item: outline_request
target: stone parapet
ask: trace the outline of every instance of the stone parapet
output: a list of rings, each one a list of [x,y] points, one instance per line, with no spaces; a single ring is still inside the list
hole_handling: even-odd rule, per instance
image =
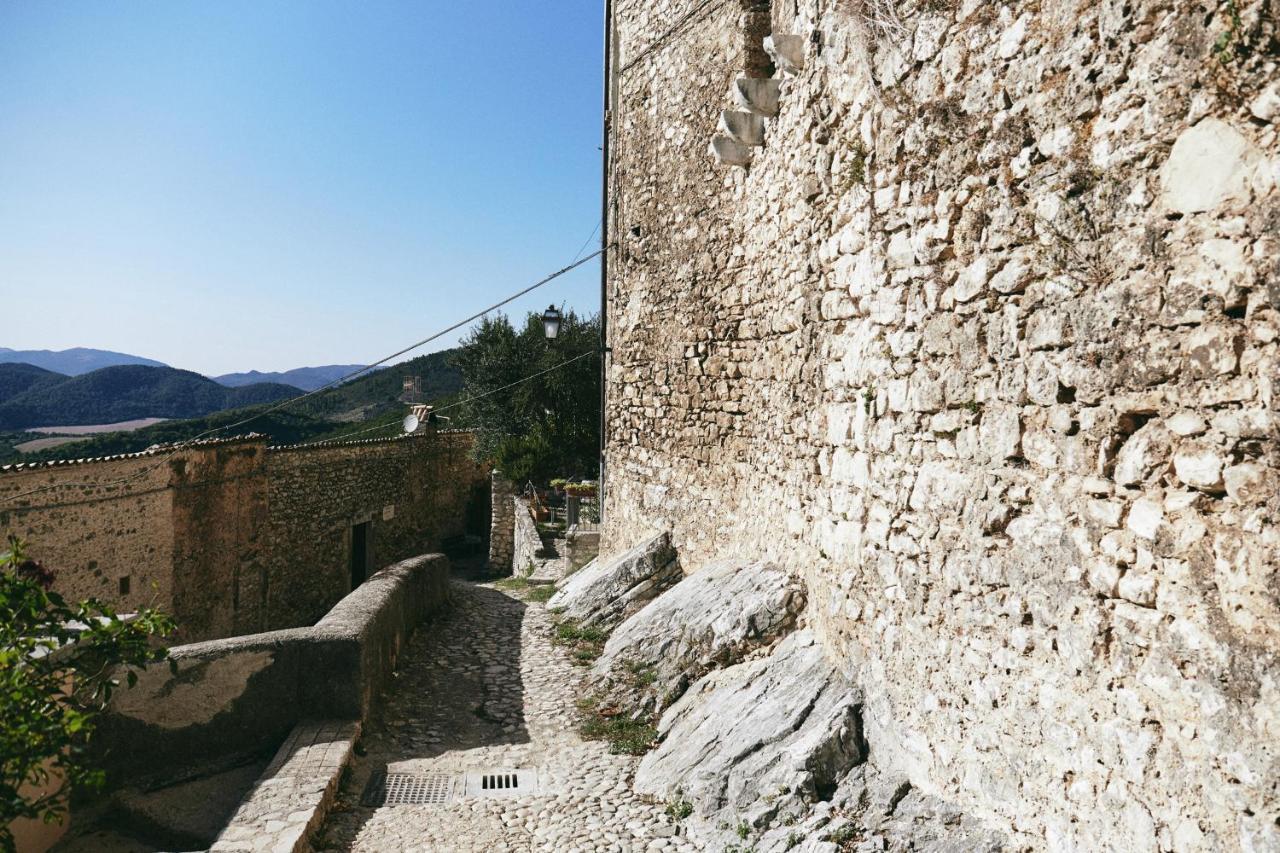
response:
[[[162,663],[143,671],[135,688],[117,691],[99,725],[94,741],[112,778],[137,785],[146,780],[170,781],[213,764],[224,764],[275,747],[303,719],[364,720],[378,691],[388,682],[398,655],[412,631],[447,602],[450,563],[442,554],[416,557],[385,568],[344,599],[314,627],[285,630],[176,647],[170,651],[177,672]]]

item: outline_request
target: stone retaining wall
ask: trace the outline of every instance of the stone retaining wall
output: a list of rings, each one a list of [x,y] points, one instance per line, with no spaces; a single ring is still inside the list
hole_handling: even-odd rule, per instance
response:
[[[515,574],[525,576],[531,574],[541,561],[542,540],[538,532],[529,501],[516,495],[513,499],[513,519],[514,535],[512,568]]]
[[[172,648],[176,675],[165,664],[144,671],[134,689],[117,691],[93,741],[102,752],[113,781],[136,785],[147,779],[180,779],[190,772],[275,748],[302,719],[364,720],[376,693],[388,681],[399,652],[411,632],[448,600],[449,562],[442,554],[412,558],[383,569],[346,597],[315,626],[199,643]]]
[[[1275,5],[1253,0],[997,3],[980,0],[799,0],[770,6],[772,35],[795,35],[799,66],[785,75],[757,50],[762,3],[617,0],[611,177],[608,389],[606,551],[621,551],[651,529],[670,528],[688,571],[723,557],[767,557],[807,577],[813,621],[830,653],[866,691],[869,734],[921,789],[953,801],[1037,850],[1280,850],[1280,665],[1280,527],[1280,450],[1275,417],[1280,366],[1280,160]],[[777,75],[780,110],[740,169],[706,154],[735,79]]]

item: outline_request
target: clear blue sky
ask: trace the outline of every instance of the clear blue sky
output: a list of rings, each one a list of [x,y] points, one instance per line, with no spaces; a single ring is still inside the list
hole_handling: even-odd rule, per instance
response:
[[[602,5],[599,1],[412,0],[216,0],[113,3],[0,1],[0,346],[20,349],[86,346],[125,351],[206,373],[371,361],[447,325],[567,264],[599,221],[599,145]],[[561,302],[590,313],[598,308],[598,267],[594,261],[515,304],[513,314]]]

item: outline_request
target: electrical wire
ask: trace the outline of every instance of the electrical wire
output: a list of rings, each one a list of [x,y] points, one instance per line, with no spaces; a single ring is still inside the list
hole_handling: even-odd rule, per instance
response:
[[[726,0],[704,0],[680,18],[669,28],[620,68],[618,73],[624,73],[629,70],[663,45],[672,37],[689,24],[701,13],[712,7],[720,5]]]
[[[600,230],[603,224],[603,220],[596,223],[596,225],[592,232],[579,249],[574,256],[575,261],[580,257],[583,252]]]
[[[432,409],[431,414],[436,414],[471,403],[475,401],[512,388],[580,360],[590,355],[597,354],[597,350],[592,349],[536,373],[530,375],[498,388],[440,407]],[[349,433],[305,443],[296,446],[308,446],[319,444],[344,441],[352,437],[393,427],[400,427],[401,423],[393,422]]]
[[[608,246],[579,259],[500,301],[446,328],[370,364],[303,394],[285,400],[241,420],[204,431],[191,438],[174,444],[155,464],[126,477],[103,483],[55,483],[7,496],[0,501],[0,507],[33,495],[60,488],[101,488],[125,485],[147,476],[164,465],[176,454],[206,437],[240,427],[343,384],[398,357],[417,349],[494,311],[566,274],[605,252]]]

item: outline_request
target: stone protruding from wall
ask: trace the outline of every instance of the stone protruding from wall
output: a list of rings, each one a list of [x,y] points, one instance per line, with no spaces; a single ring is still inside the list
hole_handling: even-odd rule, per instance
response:
[[[780,106],[747,170],[723,170],[692,141],[715,135],[726,91],[744,69],[743,21],[731,14],[694,17],[664,47],[617,74],[611,121],[608,315],[613,356],[608,379],[606,551],[669,528],[688,572],[736,555],[770,559],[807,580],[811,626],[838,665],[865,689],[868,737],[920,793],[942,797],[1034,850],[1249,851],[1280,849],[1280,597],[1280,445],[1276,436],[1280,367],[1280,141],[1274,5],[1256,0],[1011,3],[800,0],[771,4],[771,32],[806,36],[805,65],[782,80]],[[614,0],[619,54],[633,56],[695,8],[698,0]]]
[[[548,608],[561,610],[563,617],[581,624],[611,629],[682,577],[679,561],[667,531],[650,537],[619,556],[599,557],[568,578],[547,604]]]
[[[491,472],[491,521],[489,533],[489,554],[487,566],[489,572],[503,574],[513,570],[514,540],[514,509],[515,485],[498,470]]]
[[[770,57],[778,70],[791,75],[797,74],[803,70],[805,63],[805,38],[801,36],[792,34],[773,34],[763,39],[763,46],[765,51]]]

